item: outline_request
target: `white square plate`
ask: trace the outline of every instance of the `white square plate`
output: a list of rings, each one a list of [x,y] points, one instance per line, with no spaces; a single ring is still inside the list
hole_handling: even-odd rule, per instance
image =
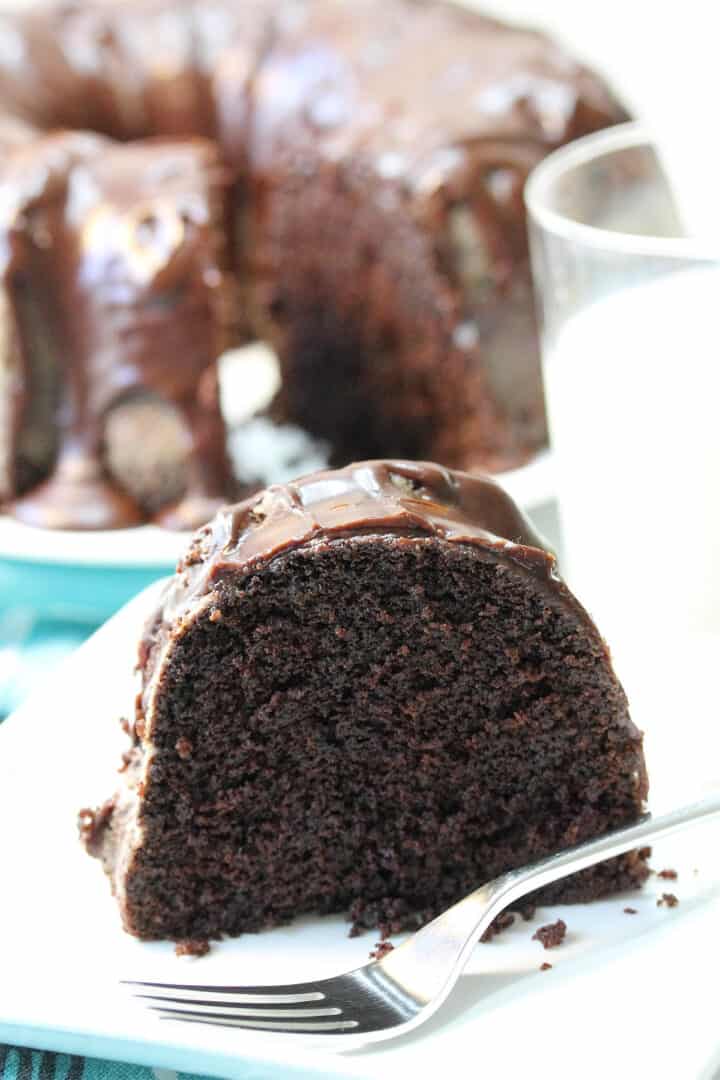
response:
[[[378,935],[349,939],[347,923],[338,918],[304,920],[289,927],[216,944],[204,959],[177,959],[170,943],[142,944],[124,933],[101,866],[84,853],[76,836],[77,809],[99,803],[115,789],[118,758],[125,741],[116,719],[128,710],[133,688],[131,674],[139,626],[153,598],[155,587],[132,602],[90,639],[45,686],[0,728],[0,1041],[133,1061],[225,1077],[430,1077],[601,1076],[712,1077],[720,1061],[717,981],[720,956],[720,846],[710,826],[657,849],[652,865],[678,869],[677,883],[651,878],[643,891],[596,904],[541,910],[532,923],[518,922],[489,945],[479,946],[446,1007],[416,1033],[378,1047],[339,1053],[285,1037],[160,1021],[128,996],[118,984],[121,978],[237,983],[287,982],[329,975],[364,962]],[[718,728],[712,672],[718,670],[720,643],[712,638],[682,652],[647,650],[643,664],[623,665],[636,717],[646,729],[655,808],[698,794],[718,773]],[[568,923],[568,938],[561,948],[546,953],[531,936],[538,925],[561,916]],[[676,892],[681,904],[672,911],[655,903],[662,891]],[[637,916],[622,912],[628,904],[638,909]],[[538,971],[546,959],[553,970]]]

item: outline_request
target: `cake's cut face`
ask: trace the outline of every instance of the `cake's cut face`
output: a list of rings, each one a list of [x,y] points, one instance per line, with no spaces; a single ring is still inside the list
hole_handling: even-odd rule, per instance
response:
[[[270,927],[302,913],[347,912],[357,926],[414,927],[502,871],[638,818],[648,788],[640,738],[603,642],[587,614],[558,578],[554,562],[510,499],[491,481],[416,462],[374,461],[311,476],[229,508],[198,533],[147,628],[139,656],[143,682],[123,789],[100,813],[83,819],[88,846],[105,861],[127,930],[143,938],[199,939]],[[643,882],[647,872],[643,856],[634,852],[544,890],[545,900],[585,900]]]
[[[54,381],[56,403],[45,417],[45,428],[54,433],[56,449],[47,480],[15,501],[15,515],[30,523],[74,528],[128,525],[158,511],[186,525],[197,525],[210,516],[227,495],[229,475],[217,389],[216,359],[228,344],[229,309],[234,299],[222,228],[225,212],[226,177],[213,144],[200,139],[180,141],[146,140],[125,145],[100,143],[102,150],[70,163],[49,217],[46,193],[39,204],[47,222],[48,241],[42,243],[30,231],[20,239],[34,282],[32,319],[25,320],[21,337],[27,345],[34,328],[51,328],[44,352],[36,347],[25,371],[30,384],[41,353]],[[21,433],[33,427],[32,409],[38,410],[37,386],[17,416]],[[23,293],[23,266],[12,266],[12,284],[17,300]]]
[[[311,440],[328,445],[331,464],[380,455],[431,457],[452,466],[497,471],[526,461],[546,438],[522,192],[529,170],[554,147],[626,116],[599,78],[572,60],[546,37],[437,0],[75,0],[0,16],[0,189],[18,183],[17,153],[28,151],[23,169],[43,171],[49,144],[96,140],[91,159],[54,165],[53,190],[28,194],[45,232],[23,237],[20,217],[0,247],[24,245],[23,267],[6,280],[9,335],[0,347],[0,501],[28,523],[62,527],[117,527],[155,518],[178,528],[208,519],[220,490],[230,497],[216,387],[218,350],[260,340],[277,353],[283,384],[263,421],[299,426]],[[130,227],[144,207],[160,229]],[[240,460],[237,475],[252,481],[252,462]],[[182,233],[182,252],[161,254]],[[68,464],[67,433],[77,446]]]

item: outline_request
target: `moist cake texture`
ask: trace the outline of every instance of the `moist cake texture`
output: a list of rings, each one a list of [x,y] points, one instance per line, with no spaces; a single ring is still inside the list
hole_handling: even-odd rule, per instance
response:
[[[139,656],[142,685],[132,732],[133,747],[119,793],[97,813],[82,817],[86,844],[104,861],[127,931],[146,939],[200,940],[278,925],[302,913],[345,912],[357,928],[379,926],[384,934],[418,926],[493,875],[638,818],[648,789],[641,742],[599,631],[557,575],[555,562],[511,499],[493,481],[411,461],[371,461],[306,477],[222,511],[197,534],[145,629]],[[542,890],[542,901],[587,900],[642,883],[647,874],[646,851],[622,856]]]

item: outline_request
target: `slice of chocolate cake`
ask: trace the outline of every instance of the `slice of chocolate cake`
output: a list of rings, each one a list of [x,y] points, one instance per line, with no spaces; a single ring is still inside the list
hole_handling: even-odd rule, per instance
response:
[[[509,497],[490,480],[418,463],[373,460],[273,488],[221,513],[198,533],[146,629],[140,652],[142,684],[123,789],[101,812],[81,816],[86,843],[104,861],[128,931],[143,938],[201,939],[269,927],[303,913],[346,912],[359,927],[381,925],[386,932],[418,925],[498,873],[638,818],[648,789],[640,734],[633,724],[603,641],[586,612],[557,576],[555,562]],[[585,901],[642,882],[648,873],[642,853],[631,853],[543,890],[543,901]]]

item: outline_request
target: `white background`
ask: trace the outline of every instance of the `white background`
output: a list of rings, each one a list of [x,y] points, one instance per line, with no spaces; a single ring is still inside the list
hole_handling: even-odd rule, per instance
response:
[[[536,25],[550,31],[582,58],[601,69],[634,112],[650,120],[661,117],[664,110],[684,110],[689,126],[693,124],[698,98],[720,100],[720,67],[717,56],[720,7],[715,0],[686,0],[682,3],[659,0],[604,0],[600,3],[582,0],[490,0],[481,3],[471,0],[471,5],[501,17]]]

